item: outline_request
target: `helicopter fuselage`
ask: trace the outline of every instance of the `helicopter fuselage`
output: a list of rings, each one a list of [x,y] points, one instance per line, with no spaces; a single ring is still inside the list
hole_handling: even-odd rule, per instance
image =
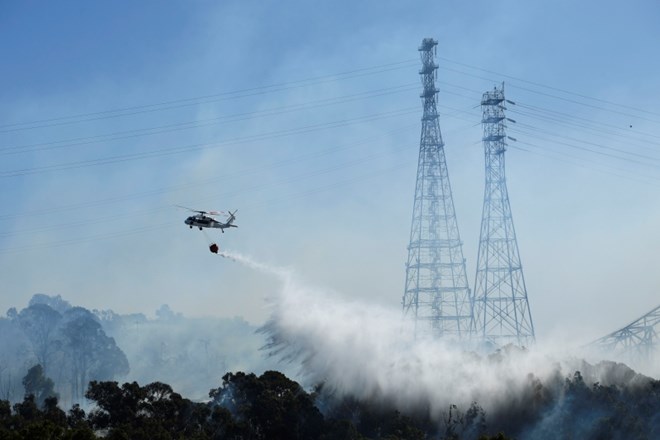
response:
[[[223,229],[232,227],[236,227],[236,225],[232,225],[231,222],[223,223],[202,214],[190,216],[183,222],[191,228],[198,227],[200,230],[204,228],[216,228]]]

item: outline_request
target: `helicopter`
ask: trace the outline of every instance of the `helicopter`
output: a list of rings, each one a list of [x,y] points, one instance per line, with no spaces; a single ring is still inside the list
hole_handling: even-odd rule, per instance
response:
[[[229,216],[226,222],[221,222],[212,217],[224,214],[223,212],[215,211],[210,211],[196,210],[177,205],[180,207],[196,213],[198,214],[187,217],[184,223],[192,229],[194,227],[198,227],[200,231],[204,228],[213,228],[220,229],[223,234],[225,228],[234,228],[239,226],[233,224],[237,210],[233,212],[229,211]]]

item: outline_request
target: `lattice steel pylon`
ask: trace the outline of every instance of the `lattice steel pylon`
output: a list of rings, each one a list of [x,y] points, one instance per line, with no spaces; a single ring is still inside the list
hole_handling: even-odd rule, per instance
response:
[[[590,345],[600,348],[602,352],[613,356],[624,357],[632,361],[647,361],[660,352],[660,306],[657,307],[628,325],[618,330],[595,341]]]
[[[423,89],[422,95],[423,111],[418,166],[407,264],[403,306],[404,317],[414,320],[414,336],[439,337],[456,340],[469,336],[471,312],[470,292],[468,284],[462,248],[455,212],[437,111],[436,99],[438,91],[435,86],[436,71],[438,67],[434,62],[436,41],[426,37],[419,48],[422,64],[420,72]]]
[[[482,220],[474,288],[472,321],[471,330],[476,340],[500,346],[510,343],[520,346],[528,346],[536,340],[534,330],[511,211],[505,176],[506,127],[504,85],[484,94],[481,103],[482,108],[483,142],[485,153],[485,187]]]

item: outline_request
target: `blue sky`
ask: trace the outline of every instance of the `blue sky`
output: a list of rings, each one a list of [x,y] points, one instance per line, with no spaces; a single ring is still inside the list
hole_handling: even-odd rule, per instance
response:
[[[156,310],[163,302],[187,315],[242,316],[258,324],[268,315],[263,300],[276,286],[243,268],[210,256],[205,236],[182,225],[186,214],[172,205],[179,204],[204,209],[239,209],[238,229],[214,237],[221,246],[294,268],[312,283],[380,304],[400,307],[413,196],[421,111],[417,47],[424,36],[438,39],[438,78],[441,124],[470,284],[473,280],[483,191],[483,156],[478,103],[482,92],[505,80],[507,97],[517,103],[507,114],[518,122],[508,133],[519,140],[507,152],[508,186],[533,315],[540,338],[580,330],[586,339],[612,331],[658,304],[656,250],[660,244],[658,197],[660,154],[658,23],[658,2],[539,2],[380,1],[70,2],[4,2],[0,4],[0,81],[0,186],[0,309],[25,305],[34,292],[60,294],[74,304],[123,312]]]

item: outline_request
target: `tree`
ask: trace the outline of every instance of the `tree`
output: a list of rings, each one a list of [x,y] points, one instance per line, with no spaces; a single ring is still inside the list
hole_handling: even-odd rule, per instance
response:
[[[0,426],[9,426],[12,413],[11,415],[11,406],[8,400],[0,400]]]
[[[17,403],[13,405],[14,413],[20,418],[25,421],[32,421],[37,419],[43,415],[37,406],[34,395],[29,394],[24,397],[23,402]]]
[[[145,439],[160,438],[164,439],[175,438],[197,439],[220,438],[209,434],[218,432],[218,421],[211,412],[207,404],[194,403],[174,392],[169,385],[157,382],[141,387],[135,382],[122,384],[121,388],[117,382],[100,382],[92,381],[86,394],[87,398],[95,402],[96,408],[89,414],[89,420],[92,427],[108,431],[107,438],[116,438]]]
[[[163,304],[155,313],[159,320],[166,320],[164,321],[177,319],[182,317],[182,313],[176,313],[172,311],[168,304]]]
[[[210,391],[213,402],[227,408],[237,415],[238,420],[242,420],[253,433],[259,433],[260,438],[314,439],[319,437],[323,429],[324,419],[310,395],[304,391],[298,383],[289,379],[281,373],[276,371],[267,371],[258,377],[253,374],[235,373],[227,373],[223,378],[223,387]]]
[[[114,339],[106,335],[98,321],[92,313],[83,308],[75,307],[66,312],[65,321],[61,329],[65,343],[71,375],[72,397],[81,397],[87,385],[90,380],[104,380],[113,379],[117,376],[128,374],[129,368],[128,361],[125,355],[116,344]]]
[[[57,394],[54,390],[54,384],[52,380],[44,375],[43,369],[39,363],[29,369],[22,381],[26,395],[33,395],[38,406],[43,407],[46,400],[53,397],[57,400]]]
[[[70,427],[78,427],[87,424],[87,420],[85,412],[80,406],[80,405],[76,403],[72,407],[67,415],[67,422]]]
[[[66,414],[63,410],[59,408],[58,403],[58,398],[55,396],[51,396],[44,399],[43,410],[44,418],[60,428],[64,428],[68,427]]]
[[[61,346],[57,338],[57,329],[63,316],[46,304],[36,303],[22,310],[18,315],[18,321],[21,328],[29,340],[31,344],[38,363],[42,366],[45,372],[48,372],[49,361],[53,353],[59,350]]]
[[[95,402],[97,407],[89,415],[89,419],[92,426],[96,429],[105,429],[138,422],[143,416],[138,413],[139,403],[142,398],[142,390],[136,382],[126,383],[121,387],[114,381],[107,381],[103,382],[91,381],[88,389],[85,394],[86,398]]]
[[[43,304],[47,305],[61,314],[63,314],[72,307],[69,302],[64,300],[60,295],[51,296],[44,294],[34,294],[29,303],[29,307],[30,306],[38,304]]]
[[[33,362],[31,346],[30,342],[19,325],[17,318],[12,319],[0,318],[0,398],[13,401],[23,397],[20,378],[25,374],[25,367],[29,362]]]

